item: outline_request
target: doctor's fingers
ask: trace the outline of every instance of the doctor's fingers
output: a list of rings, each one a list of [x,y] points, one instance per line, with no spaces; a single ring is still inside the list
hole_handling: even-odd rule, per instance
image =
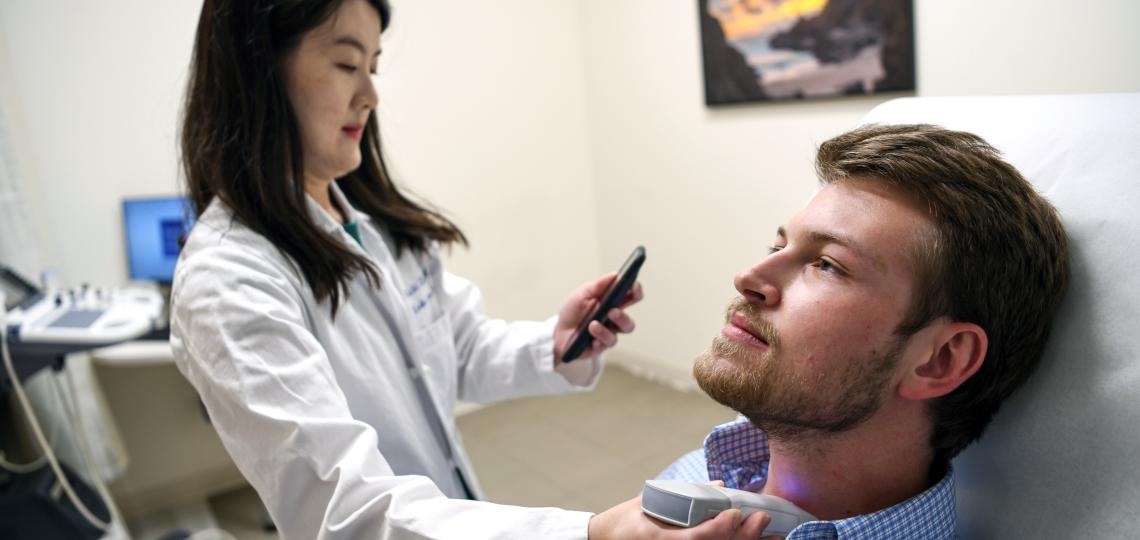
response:
[[[635,328],[635,322],[624,310],[617,308],[612,308],[607,314],[605,326],[611,330],[615,330],[620,333],[631,333]]]
[[[615,281],[617,276],[616,272],[610,272],[590,281],[585,283],[580,286],[572,293],[572,297],[583,301],[594,300],[599,298],[611,284]]]
[[[734,540],[746,538],[753,540],[756,536],[746,537],[739,534],[743,524],[740,511],[736,509],[729,509],[718,514],[712,519],[706,521],[692,528],[685,529],[686,538],[693,540],[707,540],[732,538]],[[760,531],[756,530],[758,536]]]
[[[636,282],[619,305],[618,308],[625,308],[634,304],[635,304],[644,298],[644,294],[642,286],[640,282]]]
[[[596,358],[602,354],[607,349],[611,347],[604,344],[599,339],[594,339],[586,352],[582,354],[582,357],[591,358]]]
[[[734,540],[769,540],[778,539],[781,537],[773,536],[760,537],[763,531],[771,522],[770,516],[765,512],[755,512],[747,517],[740,525],[733,536]]]
[[[595,338],[591,348],[591,352],[595,351],[600,352],[607,348],[613,347],[617,343],[618,337],[616,333],[605,325],[598,321],[590,321],[588,328],[589,334]]]

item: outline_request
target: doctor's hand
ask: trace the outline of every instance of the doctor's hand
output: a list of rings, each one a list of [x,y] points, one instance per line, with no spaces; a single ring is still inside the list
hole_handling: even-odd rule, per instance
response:
[[[766,513],[758,512],[751,514],[748,519],[742,520],[740,511],[734,509],[721,512],[715,517],[692,528],[683,528],[670,525],[647,516],[641,511],[641,497],[639,496],[594,516],[590,520],[588,526],[588,540],[633,539],[680,540],[756,540],[771,520]]]
[[[560,363],[564,352],[569,347],[571,337],[581,321],[590,315],[601,300],[602,295],[606,289],[616,278],[616,273],[611,272],[593,281],[585,283],[572,293],[560,310],[554,332],[554,355],[556,365]],[[618,307],[611,309],[607,316],[608,324],[592,321],[586,329],[594,339],[590,347],[580,355],[579,359],[595,357],[608,348],[612,347],[617,343],[618,333],[631,333],[636,325],[624,309],[640,300],[644,297],[640,283],[635,283]]]

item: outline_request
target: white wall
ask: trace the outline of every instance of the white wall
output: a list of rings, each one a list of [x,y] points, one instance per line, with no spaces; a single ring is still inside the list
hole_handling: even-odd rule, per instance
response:
[[[917,0],[918,73],[921,95],[994,95],[1129,92],[1140,91],[1140,34],[1136,30],[1140,17],[1140,4],[1132,0],[1006,0],[1002,1],[972,0],[939,1],[935,0]]]
[[[853,127],[867,111],[890,96],[785,104],[765,104],[708,109],[704,104],[696,1],[584,0],[580,2],[594,171],[597,190],[602,263],[615,266],[635,244],[646,244],[649,258],[641,276],[648,296],[636,313],[640,330],[626,339],[618,356],[680,386],[691,384],[691,361],[723,326],[723,309],[735,293],[732,276],[765,254],[777,227],[808,200],[816,185],[811,167],[816,144]],[[1140,91],[1140,35],[1135,31],[1140,5],[1130,0],[1079,2],[1054,0],[962,1],[918,0],[915,5],[919,95],[969,95]]]
[[[0,2],[0,31],[9,56],[17,103],[21,108],[23,124],[11,133],[23,143],[29,176],[23,179],[33,196],[32,219],[45,245],[44,264],[56,267],[63,282],[117,284],[127,280],[119,204],[123,197],[175,193],[176,187],[175,122],[197,11],[193,3],[153,2],[130,0],[111,2],[41,2],[23,0]]]
[[[42,262],[48,242],[40,230],[31,223],[29,207],[40,207],[40,194],[32,179],[35,175],[28,158],[28,146],[22,135],[24,131],[23,109],[15,91],[15,80],[11,68],[10,56],[4,43],[0,39],[0,104],[4,105],[0,110],[0,262],[26,276],[35,276],[42,268]]]
[[[471,238],[472,251],[455,251],[449,268],[474,279],[483,287],[490,313],[508,317],[545,317],[555,312],[571,289],[599,272],[576,5],[571,1],[537,2],[522,0],[421,2],[396,0],[393,32],[385,36],[381,83],[381,123],[399,179],[450,214]],[[8,50],[14,83],[12,103],[23,113],[26,160],[35,171],[24,179],[39,196],[29,197],[36,228],[50,249],[45,263],[57,267],[64,283],[118,284],[127,280],[119,204],[123,197],[174,194],[180,189],[176,132],[187,67],[201,2],[132,0],[110,2],[6,0],[0,4],[0,39]]]
[[[456,249],[447,264],[451,270],[474,280],[482,288],[489,313],[502,317],[543,318],[554,314],[574,287],[599,274],[596,213],[590,162],[577,10],[574,1],[492,0],[457,0],[443,1],[393,0],[393,25],[383,41],[380,87],[382,135],[395,167],[395,175],[416,192],[447,210],[472,241],[471,250]]]

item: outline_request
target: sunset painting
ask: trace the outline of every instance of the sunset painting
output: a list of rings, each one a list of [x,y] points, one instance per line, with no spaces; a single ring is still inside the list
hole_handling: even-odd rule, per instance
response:
[[[911,90],[915,88],[913,17],[913,0],[697,0],[700,10],[706,103],[712,105],[746,102],[812,98]]]

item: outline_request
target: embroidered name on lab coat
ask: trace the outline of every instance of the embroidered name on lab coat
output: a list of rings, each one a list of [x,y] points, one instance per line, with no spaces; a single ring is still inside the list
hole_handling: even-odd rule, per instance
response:
[[[413,306],[413,313],[418,314],[426,307],[433,296],[434,292],[428,284],[430,275],[427,270],[421,267],[420,270],[420,275],[413,284],[408,287],[406,291],[406,296],[410,305]]]

